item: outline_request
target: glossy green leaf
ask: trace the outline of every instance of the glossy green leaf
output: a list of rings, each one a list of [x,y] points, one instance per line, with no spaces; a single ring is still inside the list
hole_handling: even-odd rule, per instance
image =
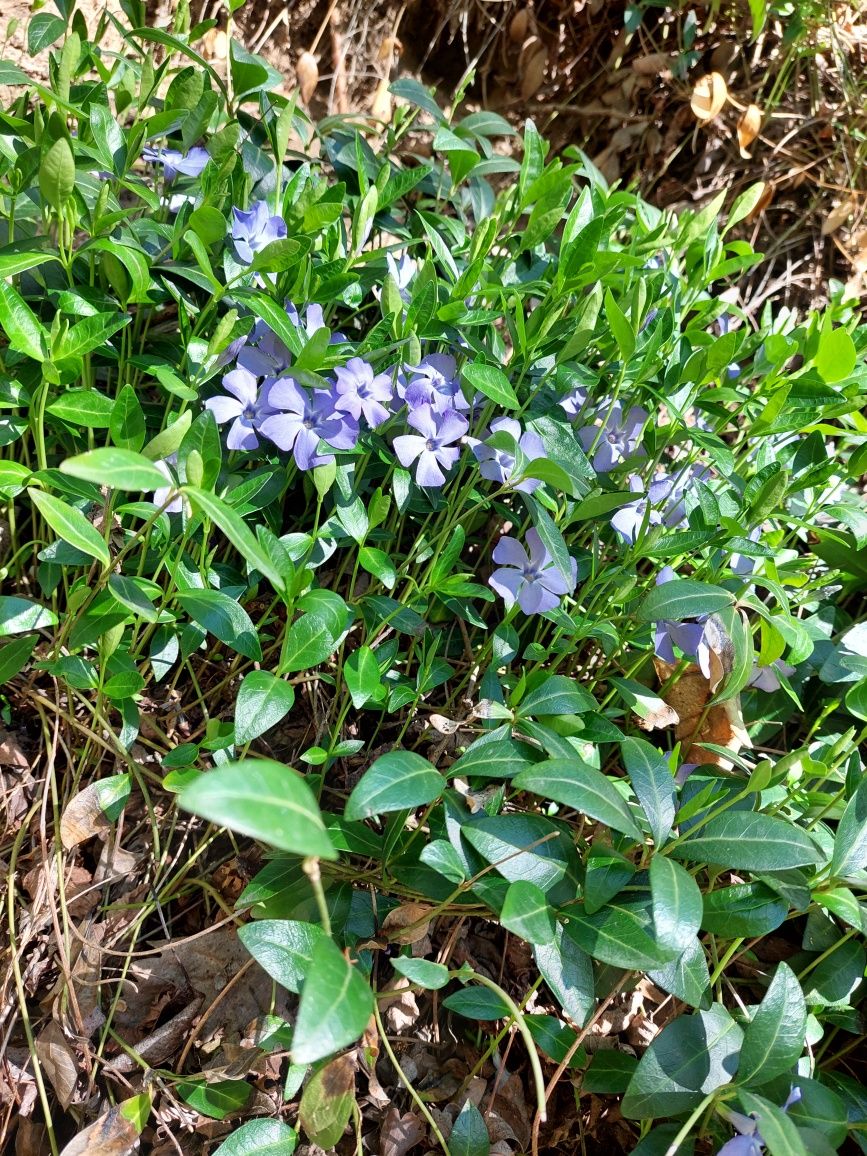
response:
[[[245,745],[266,732],[282,720],[293,706],[295,699],[294,688],[289,683],[266,670],[250,671],[244,678],[239,688],[235,706],[235,740],[238,745]]]
[[[300,775],[279,763],[266,759],[247,759],[204,774],[182,791],[179,802],[184,808],[213,822],[257,839],[277,849],[300,855],[334,859],[336,853],[326,831],[315,797]]]
[[[27,599],[14,596],[0,595],[0,638],[57,625],[57,615],[51,610]]]
[[[860,784],[848,802],[838,825],[830,868],[832,876],[844,877],[867,867],[867,778]]]
[[[486,987],[473,984],[469,984],[449,995],[442,1002],[442,1006],[466,1018],[486,1021],[506,1018],[511,1014],[509,1006],[497,993]]]
[[[595,1007],[595,985],[593,967],[590,958],[561,923],[555,926],[555,934],[552,943],[534,945],[534,956],[540,972],[552,993],[569,1020],[579,1028],[585,1024]]]
[[[310,969],[314,949],[324,935],[322,928],[316,924],[287,919],[260,919],[245,924],[238,928],[238,935],[245,947],[267,973],[287,990],[298,994]]]
[[[231,1115],[238,1112],[246,1106],[253,1094],[253,1086],[244,1080],[231,1079],[209,1083],[199,1080],[181,1080],[174,1087],[175,1092],[186,1103],[203,1115],[218,1120],[222,1120]]]
[[[113,401],[95,389],[73,389],[65,392],[47,407],[48,413],[70,424],[85,428],[96,429],[109,427],[113,408]]]
[[[576,752],[575,759],[550,759],[534,765],[516,776],[511,785],[518,790],[524,790],[573,808],[625,835],[640,841],[641,833],[623,798],[612,784],[602,773],[580,759]]]
[[[441,774],[423,756],[407,751],[392,751],[378,758],[365,773],[350,794],[344,813],[347,819],[358,820],[393,811],[410,809],[430,803],[440,796],[446,784]]]
[[[314,947],[309,971],[303,987],[295,1028],[292,1056],[295,1063],[313,1063],[334,1053],[358,1039],[365,1029],[373,1010],[373,994],[361,971],[347,960],[333,940],[323,937]]]
[[[7,338],[10,348],[39,362],[44,361],[46,356],[46,334],[43,326],[31,309],[16,290],[4,280],[0,279],[0,325]]]
[[[639,802],[647,818],[656,847],[663,845],[671,832],[676,812],[676,785],[666,757],[659,750],[643,739],[626,738],[621,743],[624,764]]]
[[[660,945],[679,954],[686,950],[695,937],[700,927],[703,909],[701,892],[695,880],[683,867],[665,856],[657,854],[652,857],[649,870],[655,938]]]
[[[103,566],[108,567],[112,561],[104,538],[81,511],[45,491],[29,487],[28,494],[45,520],[58,536],[77,549],[100,562]]]
[[[730,811],[704,824],[694,835],[690,835],[669,851],[674,857],[693,862],[706,862],[737,870],[760,871],[778,871],[790,868],[820,864],[823,860],[822,853],[807,833],[792,823],[775,817],[748,811]]]
[[[544,893],[534,884],[525,880],[516,880],[509,885],[500,915],[500,922],[503,927],[532,944],[547,944],[553,942],[555,933],[553,913],[545,898]]]
[[[239,653],[255,661],[262,660],[262,652],[255,626],[244,608],[234,599],[219,591],[204,589],[176,594],[176,599],[194,622]]]
[[[807,1006],[798,980],[786,962],[780,962],[762,1001],[745,1030],[738,1071],[738,1083],[756,1087],[791,1069],[800,1057],[805,1045],[807,1018]]]
[[[766,1149],[770,1156],[809,1156],[808,1152],[795,1124],[780,1107],[761,1096],[742,1089],[739,1093],[739,1099],[745,1112],[755,1118]]]
[[[71,146],[65,136],[61,136],[48,148],[41,161],[38,178],[40,192],[44,201],[59,212],[71,197],[75,187],[75,163]]]
[[[0,649],[0,687],[17,675],[26,665],[32,654],[38,639],[36,635],[25,635],[1,646]]]
[[[297,1134],[291,1127],[277,1119],[263,1118],[246,1122],[236,1129],[232,1133],[214,1152],[214,1156],[292,1156],[297,1146]]]
[[[320,1149],[332,1150],[342,1137],[353,1110],[355,1099],[355,1066],[349,1056],[341,1056],[314,1072],[305,1087],[299,1107],[299,1120],[307,1137]]]
[[[281,591],[286,587],[284,578],[239,514],[221,498],[212,492],[187,485],[184,490],[192,505],[211,520],[225,535],[243,558],[251,567],[260,571],[272,584],[276,590]]]
[[[501,368],[488,363],[477,362],[465,364],[461,371],[462,376],[472,390],[476,390],[505,409],[512,410],[520,408],[520,403],[508,378]]]
[[[705,953],[698,938],[694,938],[680,956],[648,971],[648,976],[654,984],[691,1007],[706,1010],[711,1004],[710,976]]]
[[[850,334],[843,328],[826,328],[820,335],[818,348],[815,358],[815,365],[823,381],[830,384],[840,381],[851,375],[855,367],[857,358],[856,347]]]
[[[637,619],[642,622],[653,622],[663,620],[679,621],[710,614],[734,603],[734,596],[723,588],[689,579],[676,579],[655,586],[644,599],[636,613]]]
[[[449,1150],[452,1156],[489,1156],[490,1142],[488,1131],[483,1117],[471,1100],[467,1098],[456,1119],[449,1137]]]
[[[428,990],[439,990],[449,983],[449,971],[444,965],[428,960],[406,956],[399,956],[391,961],[395,970],[413,983]]]
[[[312,611],[303,615],[292,623],[288,629],[281,656],[280,673],[287,674],[310,669],[325,661],[336,650],[337,642],[333,630],[333,623],[323,614]]]
[[[656,941],[652,919],[645,904],[618,899],[591,915],[581,913],[580,908],[569,912],[569,932],[587,954],[599,961],[616,967],[643,971],[660,966],[676,957],[677,952]]]
[[[125,491],[141,491],[150,492],[166,486],[166,478],[146,457],[134,452],[118,448],[100,448],[68,459],[60,465],[61,471],[74,477],[113,489]]]

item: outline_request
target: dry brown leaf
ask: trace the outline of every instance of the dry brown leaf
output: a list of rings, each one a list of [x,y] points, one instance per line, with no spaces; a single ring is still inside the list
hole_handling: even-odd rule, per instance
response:
[[[395,1107],[391,1106],[386,1113],[381,1127],[380,1140],[380,1151],[383,1156],[404,1156],[424,1138],[424,1127],[418,1116],[411,1111],[401,1115]]]
[[[371,103],[371,116],[375,119],[386,123],[390,121],[392,113],[392,99],[389,90],[389,81],[386,77],[381,79],[374,93]]]
[[[71,1140],[63,1149],[59,1156],[126,1156],[135,1146],[138,1140],[139,1132],[134,1123],[125,1117],[121,1112],[122,1105],[116,1105]]]
[[[674,685],[665,692],[665,700],[677,713],[680,719],[674,734],[683,745],[681,756],[682,762],[716,765],[730,770],[733,764],[721,755],[703,748],[702,743],[711,743],[728,749],[735,753],[751,743],[745,728],[738,696],[713,706],[704,714],[707,703],[712,694],[708,680],[697,665],[689,665]],[[677,668],[654,657],[654,665],[660,682],[667,682]]]
[[[524,8],[517,11],[510,22],[508,31],[510,40],[516,44],[523,44],[527,36],[530,24],[530,14],[528,8]]]
[[[4,729],[0,727],[0,765],[29,769],[30,761],[19,744],[18,740]]]
[[[738,121],[737,128],[738,143],[742,157],[749,160],[750,154],[746,151],[758,136],[762,126],[762,112],[756,104],[749,104],[742,114]]]
[[[423,939],[429,932],[429,923],[425,918],[432,910],[430,905],[411,902],[399,906],[389,911],[382,923],[382,930],[390,941],[402,944],[411,944]]]
[[[52,1086],[63,1109],[68,1109],[72,1101],[78,1077],[78,1061],[59,1024],[52,1020],[46,1026],[36,1040],[35,1047],[38,1059]]]
[[[383,38],[377,56],[379,62],[391,65],[394,53],[401,55],[403,51],[403,43],[394,35]]]
[[[632,60],[631,65],[634,72],[642,76],[659,76],[670,72],[676,57],[665,53],[649,53]]]
[[[319,72],[317,62],[312,53],[305,51],[300,55],[296,64],[296,79],[302,100],[305,104],[309,104],[319,82]]]
[[[695,85],[690,100],[690,106],[697,119],[704,124],[712,120],[722,111],[727,99],[727,88],[725,80],[719,72],[712,72],[698,79]]]
[[[821,234],[825,236],[829,235],[845,224],[849,217],[857,208],[857,204],[853,200],[848,200],[843,202],[832,210],[822,224],[821,229]]]
[[[111,825],[104,813],[100,804],[99,784],[95,782],[90,784],[72,798],[62,814],[60,824],[61,840],[64,848],[68,850],[97,835],[106,834],[110,831]]]
[[[769,206],[773,200],[775,192],[775,186],[772,181],[767,181],[763,192],[759,200],[746,218],[747,223],[753,223]]]
[[[226,60],[228,54],[228,38],[224,29],[212,28],[207,31],[202,39],[203,55],[208,59]]]
[[[537,36],[532,36],[524,43],[519,60],[520,91],[523,99],[527,100],[538,92],[544,82],[548,61],[548,51]]]

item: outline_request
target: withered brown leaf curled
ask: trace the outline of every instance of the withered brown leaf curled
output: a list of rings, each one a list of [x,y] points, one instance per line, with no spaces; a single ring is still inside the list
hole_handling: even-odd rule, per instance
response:
[[[319,73],[317,61],[310,51],[304,51],[300,55],[296,64],[296,79],[303,103],[308,104],[314,93],[319,81]]]
[[[739,695],[704,710],[713,693],[709,682],[698,666],[691,664],[664,693],[664,699],[680,717],[674,735],[683,745],[681,756],[684,762],[716,765],[729,770],[733,764],[721,755],[703,747],[702,743],[711,743],[728,749],[735,753],[751,743],[743,723]],[[654,666],[661,684],[671,679],[677,668],[654,657]]]

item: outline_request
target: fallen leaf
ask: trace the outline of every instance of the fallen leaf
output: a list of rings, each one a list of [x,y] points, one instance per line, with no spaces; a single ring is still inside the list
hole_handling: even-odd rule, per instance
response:
[[[725,80],[719,72],[712,72],[698,79],[695,85],[690,100],[690,105],[694,114],[698,120],[704,123],[711,121],[720,113],[727,100],[727,89]]]
[[[738,120],[737,129],[738,142],[741,156],[748,160],[750,155],[746,150],[758,136],[761,129],[762,119],[762,112],[756,104],[749,104]]]
[[[392,101],[389,89],[390,80],[386,77],[381,79],[374,93],[370,106],[371,116],[375,119],[386,123],[390,121],[392,113]]]
[[[548,52],[546,48],[538,37],[532,36],[524,43],[519,60],[520,91],[523,99],[527,100],[538,92],[544,82],[548,59]]]
[[[424,938],[429,932],[429,922],[424,918],[433,910],[429,905],[416,903],[408,903],[399,906],[389,911],[382,923],[382,930],[390,941],[402,944],[412,944]]]
[[[380,1138],[380,1148],[381,1156],[404,1156],[424,1138],[424,1127],[418,1116],[411,1111],[401,1115],[393,1105],[386,1113],[381,1127]]]
[[[661,76],[666,73],[670,73],[676,57],[665,53],[649,53],[631,60],[631,69],[640,76]]]
[[[524,8],[517,11],[510,22],[508,32],[510,40],[516,44],[523,44],[527,36],[530,23],[530,14],[528,8]]]
[[[72,1101],[78,1078],[78,1061],[59,1024],[52,1020],[46,1026],[36,1040],[35,1047],[38,1059],[54,1090],[63,1109],[68,1109]]]
[[[98,835],[107,834],[111,829],[111,825],[102,808],[98,781],[90,784],[72,798],[62,813],[60,824],[61,840],[64,848],[68,850]]]
[[[845,224],[849,217],[857,208],[857,204],[851,200],[846,200],[834,208],[828,215],[822,224],[821,229],[821,234],[825,236],[829,235]]]
[[[683,745],[681,756],[682,762],[716,765],[729,770],[733,764],[718,753],[706,750],[701,744],[708,743],[727,748],[736,754],[741,748],[752,746],[744,725],[739,695],[711,707],[704,713],[712,692],[709,682],[698,666],[690,664],[674,684],[664,692],[664,700],[680,716],[674,735]],[[667,682],[677,668],[654,657],[654,666],[661,683]]]
[[[0,765],[21,768],[30,768],[30,761],[26,755],[15,737],[11,735],[4,729],[0,727]]]
[[[126,1156],[137,1144],[140,1132],[140,1128],[123,1114],[123,1104],[113,1107],[72,1139],[63,1149],[59,1156]]]
[[[751,223],[758,219],[773,200],[775,192],[775,187],[772,181],[767,181],[763,193],[758,201],[746,218],[747,223]]]
[[[312,53],[305,51],[300,55],[296,64],[296,79],[303,103],[308,104],[314,93],[319,81],[319,72],[316,60]]]

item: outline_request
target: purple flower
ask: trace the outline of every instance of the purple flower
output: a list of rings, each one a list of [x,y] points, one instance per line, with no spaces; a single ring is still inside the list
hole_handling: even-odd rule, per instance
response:
[[[174,468],[177,464],[177,454],[173,453],[165,459],[153,461],[154,466],[167,480],[169,485],[156,489],[152,495],[152,501],[157,508],[164,507],[164,513],[179,513],[183,511],[184,505],[183,497],[177,491],[177,481]],[[170,501],[171,494],[175,494],[174,498]]]
[[[769,693],[779,690],[781,686],[780,675],[787,678],[793,674],[796,668],[778,659],[769,665],[763,666],[756,664],[746,685],[753,688]]]
[[[663,526],[672,529],[683,523],[685,516],[685,494],[690,482],[705,479],[709,474],[703,467],[691,466],[681,470],[673,476],[663,474],[655,478],[648,487],[646,496],[617,510],[611,519],[611,526],[624,543],[633,544],[643,526]],[[628,482],[630,490],[641,493],[644,482],[636,475],[630,475]]]
[[[460,457],[460,447],[452,444],[460,440],[468,429],[467,419],[452,408],[442,413],[435,412],[430,405],[421,405],[407,415],[408,424],[417,430],[418,434],[400,435],[394,439],[394,449],[402,466],[409,467],[417,458],[416,481],[420,486],[441,487],[445,481],[444,469],[448,472]]]
[[[571,420],[575,420],[582,412],[587,404],[588,396],[588,392],[586,388],[581,386],[577,386],[561,399],[558,403],[569,417]]]
[[[233,422],[227,437],[227,447],[231,450],[255,450],[259,444],[256,431],[261,429],[262,422],[277,411],[268,404],[268,383],[264,383],[260,391],[257,377],[247,369],[240,366],[224,375],[222,383],[228,395],[219,396],[206,400],[205,407],[213,413],[218,424]]]
[[[318,450],[320,440],[337,449],[350,449],[356,444],[359,432],[357,423],[344,415],[335,413],[335,398],[331,390],[315,390],[311,393],[303,389],[289,376],[274,381],[269,390],[268,403],[282,411],[266,418],[261,425],[262,434],[272,440],[281,450],[292,451],[297,465],[302,471],[332,461],[332,455],[319,455]]]
[[[278,377],[290,366],[292,359],[291,353],[281,340],[265,322],[259,320],[236,353],[238,365],[257,377]]]
[[[387,270],[396,284],[402,301],[408,305],[411,301],[410,286],[418,270],[418,262],[409,256],[406,252],[402,252],[397,260],[392,253],[386,253],[386,260]],[[376,300],[381,300],[382,289],[377,287],[373,290]]]
[[[558,569],[536,530],[531,528],[526,534],[526,548],[512,537],[501,537],[492,554],[493,561],[501,565],[490,575],[489,584],[503,599],[508,609],[517,602],[524,614],[543,613],[558,607],[561,597],[574,591],[577,579],[577,562],[570,558],[572,574],[571,584]]]
[[[298,329],[303,329],[309,340],[318,330],[326,327],[322,306],[316,303],[310,303],[306,306],[303,324],[298,310],[292,302],[287,302],[285,308],[288,316],[293,325]],[[330,338],[330,344],[336,344],[347,340],[345,335],[335,331]]]
[[[713,651],[708,633],[708,616],[701,616],[695,620],[683,622],[668,620],[659,620],[656,624],[654,638],[654,653],[663,661],[671,665],[676,664],[677,660],[674,650],[675,645],[684,655],[695,659],[705,677],[710,681],[714,673],[711,663]],[[664,566],[655,580],[657,585],[676,579],[677,575],[670,566]],[[718,641],[715,636],[713,641]]]
[[[742,577],[747,577],[753,573],[757,561],[752,557],[745,555],[736,552],[732,554],[729,560],[729,567],[732,572]],[[756,527],[748,534],[748,540],[755,543],[759,541],[761,537],[761,527]]]
[[[411,375],[405,389],[405,399],[410,409],[428,405],[439,413],[444,413],[447,409],[468,410],[470,407],[461,390],[457,375],[456,362],[454,358],[447,354],[434,353],[427,356],[415,367],[407,366],[407,372]]]
[[[739,1135],[725,1144],[718,1152],[716,1156],[762,1156],[765,1148],[765,1144],[759,1129],[759,1121],[752,1116],[748,1116],[727,1108],[725,1114]],[[800,1088],[792,1087],[782,1109],[785,1113],[794,1104],[800,1101],[802,1094]]]
[[[198,146],[191,149],[185,154],[178,150],[167,148],[144,147],[141,157],[147,162],[155,164],[162,164],[164,168],[164,176],[167,183],[171,183],[179,173],[184,176],[195,177],[199,176],[210,160],[210,155],[204,147]]]
[[[375,428],[388,420],[390,413],[385,407],[392,399],[393,391],[390,375],[383,373],[375,375],[372,367],[360,357],[353,357],[344,366],[335,369],[337,399],[336,410],[348,413],[357,421],[363,416],[370,427]]]
[[[635,454],[643,426],[649,415],[641,406],[633,406],[624,416],[622,404],[617,400],[611,407],[601,426],[595,425],[583,427],[577,435],[585,452],[596,446],[592,462],[593,468],[598,472],[608,472]]]
[[[510,484],[516,465],[516,455],[508,450],[498,449],[481,441],[473,439],[471,443],[472,452],[480,463],[480,473],[482,477],[503,485]],[[525,458],[530,461],[544,457],[546,452],[540,437],[530,430],[522,433],[520,423],[515,419],[505,416],[491,422],[489,436],[502,432],[511,436]],[[512,488],[527,493],[532,493],[541,483],[539,479],[529,478],[514,484]]]
[[[263,199],[254,203],[248,212],[233,207],[232,238],[238,260],[245,265],[251,264],[255,254],[271,243],[287,237],[287,227],[283,217],[276,215],[270,217],[267,204]]]

